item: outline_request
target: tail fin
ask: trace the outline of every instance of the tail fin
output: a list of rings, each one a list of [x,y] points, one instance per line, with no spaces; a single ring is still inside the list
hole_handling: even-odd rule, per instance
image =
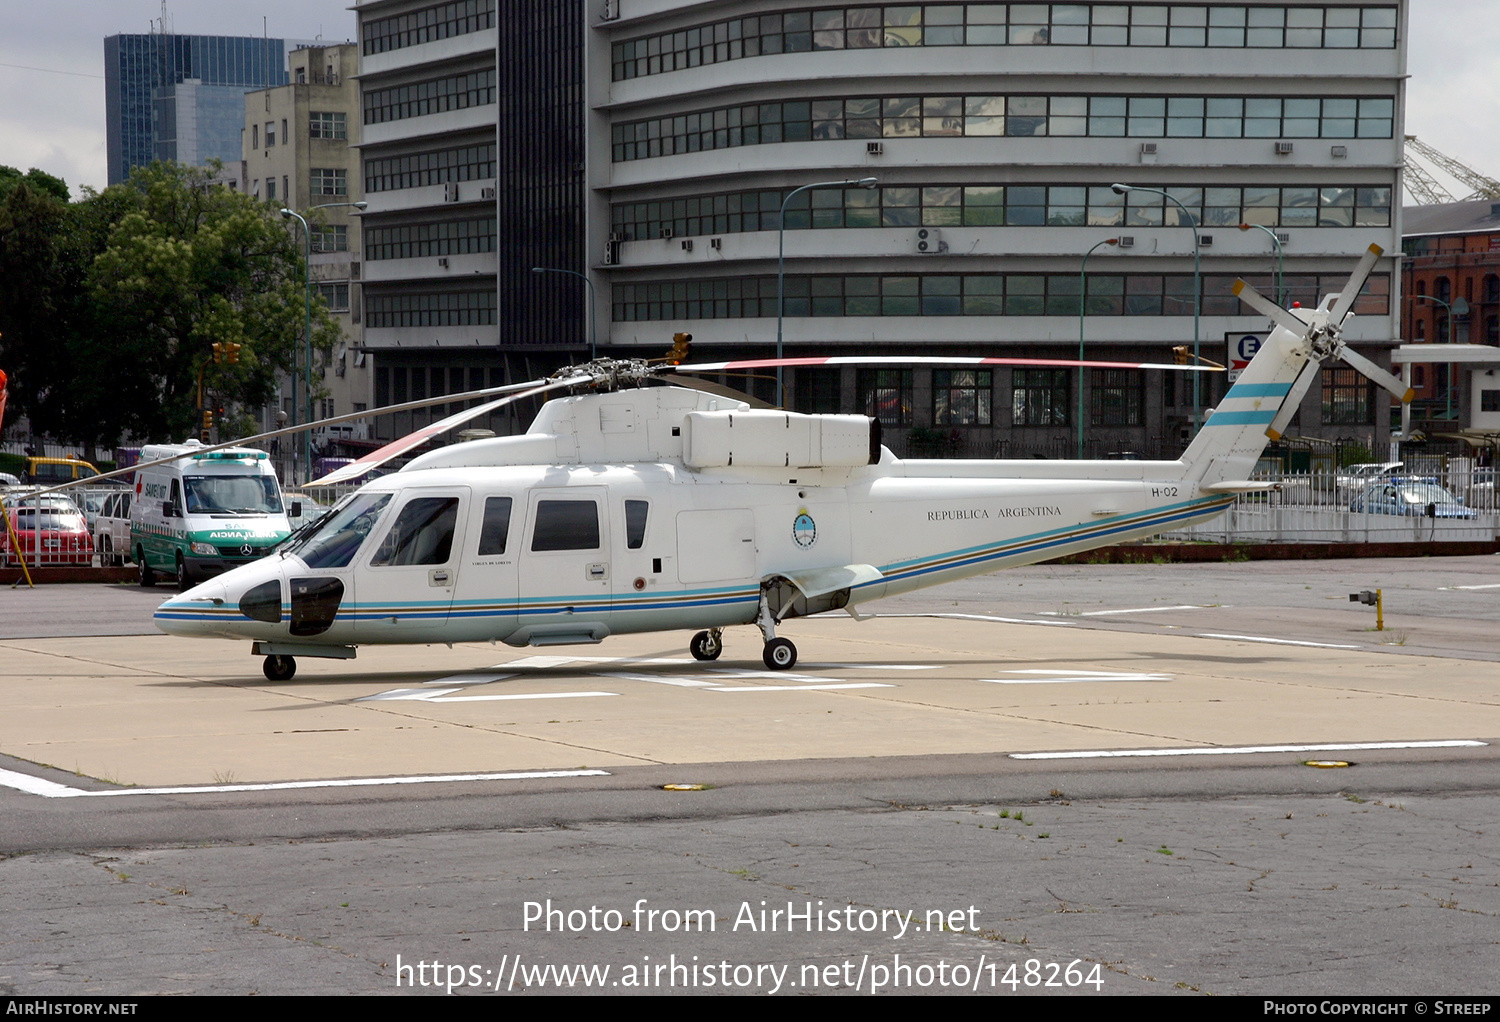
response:
[[[1267,430],[1309,358],[1309,347],[1304,338],[1278,324],[1202,427],[1183,455],[1184,479],[1206,486],[1230,480],[1247,479],[1268,442]]]

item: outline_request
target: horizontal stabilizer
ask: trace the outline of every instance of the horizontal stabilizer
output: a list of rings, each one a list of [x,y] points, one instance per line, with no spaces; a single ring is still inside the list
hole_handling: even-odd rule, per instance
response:
[[[1276,489],[1276,484],[1271,482],[1244,480],[1230,480],[1201,485],[1199,489],[1206,493],[1235,493],[1266,492]]]

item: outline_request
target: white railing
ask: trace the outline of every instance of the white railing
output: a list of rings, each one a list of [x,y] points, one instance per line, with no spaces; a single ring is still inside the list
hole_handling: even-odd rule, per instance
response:
[[[1276,483],[1276,491],[1240,495],[1228,511],[1213,520],[1164,534],[1163,538],[1182,541],[1230,543],[1371,543],[1493,541],[1500,535],[1500,516],[1492,483],[1472,481],[1483,476],[1464,466],[1461,479],[1452,471],[1423,472],[1420,468],[1403,473],[1446,485],[1476,516],[1465,518],[1392,515],[1349,510],[1361,490],[1329,474],[1257,473],[1255,480]]]

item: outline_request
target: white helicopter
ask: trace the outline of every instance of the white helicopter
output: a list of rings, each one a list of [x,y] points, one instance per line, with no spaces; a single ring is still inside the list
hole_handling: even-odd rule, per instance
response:
[[[1339,331],[1381,250],[1372,245],[1340,295],[1327,295],[1317,309],[1282,310],[1239,281],[1235,293],[1277,325],[1179,461],[900,460],[880,444],[879,420],[857,415],[806,415],[753,407],[726,389],[660,385],[663,374],[767,367],[776,359],[656,368],[637,361],[596,360],[434,424],[319,482],[350,476],[494,406],[553,389],[573,392],[546,402],[526,435],[469,441],[420,455],[399,471],[363,486],[276,553],[167,599],[154,614],[158,628],[175,635],[250,639],[269,680],[291,679],[299,656],[352,659],[361,644],[500,641],[517,647],[596,643],[613,634],[695,629],[688,648],[699,661],[718,658],[726,626],[752,624],[761,630],[768,669],[791,669],[798,651],[776,628],[789,617],[856,608],[882,597],[1149,535],[1220,514],[1240,492],[1270,488],[1247,479],[1267,440],[1284,430],[1324,360],[1338,355],[1404,401],[1413,395],[1399,379],[1343,346]],[[947,364],[1037,364],[1019,359],[930,359]],[[828,365],[873,359],[782,359],[779,364]]]

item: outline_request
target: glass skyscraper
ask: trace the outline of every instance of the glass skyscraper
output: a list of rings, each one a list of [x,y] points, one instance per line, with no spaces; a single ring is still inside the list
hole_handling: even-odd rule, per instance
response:
[[[108,183],[124,181],[132,168],[160,159],[199,164],[216,157],[227,162],[241,159],[242,93],[288,83],[283,39],[197,36],[153,33],[116,35],[104,39],[106,92]]]

